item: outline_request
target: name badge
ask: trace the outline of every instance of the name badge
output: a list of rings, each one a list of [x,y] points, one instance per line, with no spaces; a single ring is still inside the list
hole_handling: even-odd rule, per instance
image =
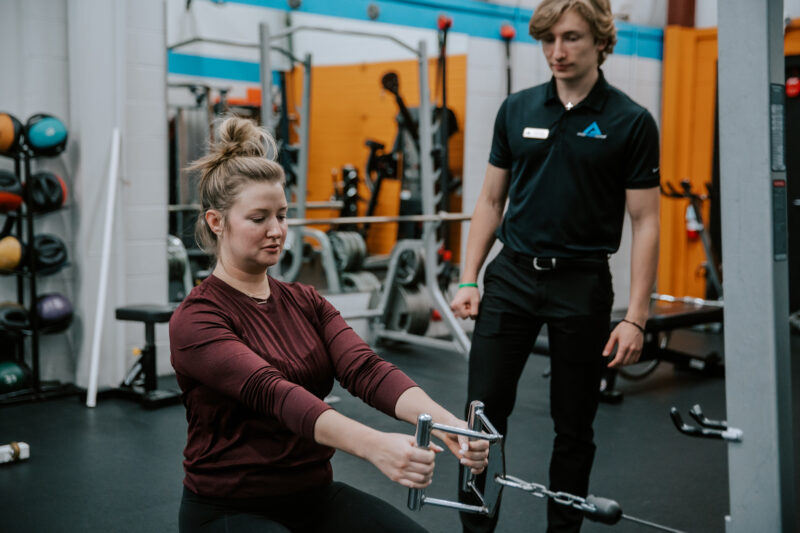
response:
[[[523,131],[523,138],[540,139],[544,139],[548,138],[549,133],[549,129],[545,128],[538,128],[526,127]]]

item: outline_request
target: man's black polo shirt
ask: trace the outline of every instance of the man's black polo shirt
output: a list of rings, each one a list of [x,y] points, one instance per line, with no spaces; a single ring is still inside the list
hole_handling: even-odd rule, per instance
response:
[[[586,98],[570,110],[566,110],[558,98],[554,80],[510,95],[503,103],[497,115],[489,163],[510,170],[509,206],[496,236],[506,245],[518,252],[545,257],[577,257],[616,252],[619,246],[623,226],[626,189],[649,188],[659,186],[659,138],[655,121],[647,110],[607,83],[601,71],[599,79]]]

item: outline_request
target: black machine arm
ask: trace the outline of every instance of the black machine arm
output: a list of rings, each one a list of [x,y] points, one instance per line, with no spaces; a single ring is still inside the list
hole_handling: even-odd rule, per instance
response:
[[[689,412],[690,415],[697,423],[706,428],[725,430],[728,430],[727,421],[710,420],[704,416],[701,406],[699,404],[695,404]]]
[[[689,413],[698,423],[699,427],[690,425],[684,422],[677,408],[673,406],[670,410],[670,416],[676,428],[682,433],[694,437],[717,439],[726,440],[733,442],[741,442],[743,433],[740,429],[734,428],[729,428],[725,421],[720,421],[710,420],[705,417],[700,406],[696,404]]]
[[[709,199],[709,194],[698,194],[693,192],[691,182],[687,179],[683,179],[680,183],[682,191],[678,191],[672,184],[671,182],[665,182],[661,187],[661,194],[670,198],[687,198],[691,200],[696,200],[703,201]],[[709,186],[707,183],[706,185],[707,189]]]
[[[419,135],[417,129],[417,125],[399,93],[399,81],[396,72],[388,72],[382,77],[381,82],[382,86],[394,95],[402,117],[405,127],[412,137],[416,146],[419,147]]]

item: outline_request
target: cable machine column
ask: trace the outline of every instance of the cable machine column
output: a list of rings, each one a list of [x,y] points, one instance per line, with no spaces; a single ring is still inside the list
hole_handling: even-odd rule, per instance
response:
[[[783,0],[729,0],[719,11],[719,101],[722,221],[725,309],[725,350],[727,418],[731,425],[743,429],[742,441],[728,443],[730,514],[726,519],[727,533],[761,531],[796,532],[792,430],[792,392],[788,313],[788,253],[784,119]]]

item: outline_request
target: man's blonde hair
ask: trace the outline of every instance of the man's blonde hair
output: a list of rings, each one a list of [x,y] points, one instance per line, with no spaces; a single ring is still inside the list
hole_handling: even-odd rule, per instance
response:
[[[571,9],[575,10],[587,21],[596,42],[605,42],[606,46],[598,53],[598,65],[602,64],[608,55],[612,53],[617,40],[615,26],[609,0],[543,0],[537,7],[529,23],[529,33],[534,39],[539,40],[546,34],[565,12]]]

